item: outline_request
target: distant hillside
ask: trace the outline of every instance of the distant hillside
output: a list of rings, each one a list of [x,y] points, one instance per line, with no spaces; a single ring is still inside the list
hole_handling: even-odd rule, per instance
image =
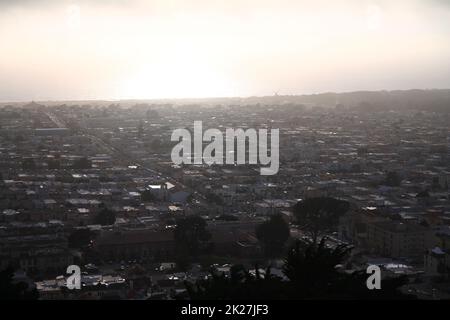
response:
[[[396,110],[450,112],[450,89],[433,89],[431,90],[362,91],[343,93],[326,93],[306,95],[279,95],[258,97],[232,98],[189,99],[167,100],[159,100],[158,102],[171,103],[179,105],[188,104],[208,105],[212,106],[220,104],[253,105],[256,104],[268,105],[301,104],[312,107],[318,106],[325,107],[335,107],[338,105],[343,108],[356,108],[369,111],[386,110]],[[141,101],[142,102],[155,103],[155,100]],[[131,101],[121,101],[120,104],[127,103],[131,103]]]
[[[143,103],[163,105],[162,104],[211,106],[220,105],[253,105],[257,104],[268,105],[301,104],[310,107],[337,107],[372,111],[395,110],[450,112],[450,89],[437,89],[423,90],[415,89],[413,90],[377,91],[363,91],[340,93],[325,93],[305,95],[279,95],[255,97],[228,97],[188,99],[157,99],[108,101],[104,100],[72,101],[46,101],[19,103],[2,103],[0,105],[25,106],[34,106],[40,104],[51,106],[64,104],[71,105],[86,105],[99,106],[104,105],[117,104],[124,107],[128,107]]]
[[[443,89],[441,90],[416,90],[394,91],[364,91],[344,93],[325,93],[309,95],[278,96],[266,97],[251,97],[241,100],[241,102],[252,103],[272,104],[281,103],[283,104],[288,103],[303,104],[311,106],[334,107],[338,105],[344,108],[357,108],[367,110],[406,110],[441,111],[450,112],[450,89]]]

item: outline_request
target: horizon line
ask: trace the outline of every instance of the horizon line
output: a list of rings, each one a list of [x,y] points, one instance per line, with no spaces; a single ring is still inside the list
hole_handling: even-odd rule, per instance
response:
[[[421,88],[399,89],[372,89],[349,91],[326,91],[311,93],[280,94],[276,92],[272,95],[260,95],[238,96],[220,96],[198,97],[161,98],[121,98],[117,99],[105,98],[91,98],[83,99],[79,98],[73,99],[47,99],[37,100],[33,99],[21,100],[0,100],[0,104],[4,105],[5,104],[32,103],[40,103],[71,102],[118,102],[147,101],[170,101],[193,100],[223,99],[239,99],[262,98],[285,97],[292,97],[311,96],[329,94],[348,94],[361,93],[390,92],[422,91],[443,91],[450,90],[450,87],[446,88]]]

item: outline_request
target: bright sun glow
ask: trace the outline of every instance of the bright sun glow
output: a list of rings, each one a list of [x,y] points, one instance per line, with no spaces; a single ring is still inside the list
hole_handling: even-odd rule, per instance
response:
[[[160,98],[171,97],[175,98],[208,97],[237,95],[236,88],[232,83],[215,64],[213,57],[210,56],[211,52],[205,53],[201,51],[201,47],[197,47],[195,39],[178,39],[165,44],[166,51],[152,50],[151,45],[140,49],[147,54],[139,56],[127,71],[127,76],[123,77],[123,81],[119,82],[117,95],[122,98],[141,99],[151,97]]]
[[[144,67],[125,79],[119,86],[117,93],[119,97],[133,99],[141,99],[149,97],[162,98],[169,97],[178,98],[201,97],[208,97],[227,96],[235,94],[231,84],[219,74],[216,74],[206,67],[195,63],[187,63],[172,60],[156,65],[152,65]]]

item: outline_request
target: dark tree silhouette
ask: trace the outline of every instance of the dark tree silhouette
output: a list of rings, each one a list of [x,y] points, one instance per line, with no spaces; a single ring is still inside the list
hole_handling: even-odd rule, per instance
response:
[[[184,252],[186,252],[191,255],[196,256],[205,248],[211,238],[211,234],[207,231],[206,226],[206,221],[199,216],[190,216],[183,218],[176,221],[177,226],[176,226],[174,235],[178,250]]]
[[[410,299],[414,297],[402,293],[399,288],[408,282],[407,276],[382,279],[382,290],[369,290],[366,285],[368,276],[364,270],[348,273],[341,271],[340,266],[345,263],[351,248],[346,246],[339,246],[335,248],[326,248],[325,239],[322,239],[319,244],[305,244],[298,241],[291,249],[286,257],[283,272],[288,281],[272,275],[269,267],[264,276],[260,275],[256,266],[256,275],[251,275],[243,266],[234,266],[230,271],[229,276],[215,272],[207,279],[199,280],[194,283],[186,282],[186,288],[191,299],[213,299],[217,300],[238,299],[246,300],[251,299],[312,299],[316,300],[329,299]]]
[[[317,243],[318,238],[322,232],[327,230],[337,225],[339,217],[349,210],[349,203],[346,201],[336,199],[328,197],[317,197],[315,198],[309,198],[298,202],[294,207],[294,214],[298,224],[300,225],[301,229],[311,234],[314,243]]]
[[[272,257],[281,254],[285,243],[288,239],[290,235],[289,225],[285,222],[280,214],[276,214],[271,216],[269,220],[264,222],[256,228],[256,235],[258,239],[263,245],[266,255]]]
[[[91,241],[95,238],[95,233],[88,229],[77,229],[70,234],[68,238],[68,244],[70,248],[84,248],[90,245]]]
[[[115,215],[114,211],[104,208],[104,209],[100,211],[97,215],[94,220],[94,223],[102,225],[111,225],[115,223],[116,219],[116,215]]]
[[[266,273],[263,277],[260,273],[258,266],[255,266],[255,275],[253,275],[241,265],[231,267],[229,277],[222,273],[213,271],[209,279],[200,280],[194,283],[186,281],[185,284],[190,298],[194,300],[251,300],[256,299],[260,300],[275,299],[280,299],[287,298],[281,279],[271,274],[270,269],[266,269]]]
[[[399,288],[407,283],[408,278],[404,276],[383,279],[382,284],[382,290],[368,290],[366,283],[368,275],[364,269],[350,273],[341,272],[339,267],[346,263],[348,257],[352,249],[350,246],[342,245],[332,248],[327,248],[325,244],[326,240],[324,237],[317,245],[312,244],[306,245],[298,241],[287,255],[283,271],[290,281],[288,286],[289,296],[295,299],[408,299],[413,297],[401,293]]]
[[[0,272],[0,300],[38,300],[39,294],[36,288],[30,288],[28,284],[24,282],[17,282],[13,280],[14,275],[14,271],[12,268],[8,268]]]
[[[336,266],[344,262],[351,249],[345,245],[339,246],[334,249],[328,249],[325,245],[325,237],[317,245],[313,244],[306,245],[298,240],[292,249],[288,252],[283,269],[284,274],[288,277],[291,283],[290,290],[290,295],[296,298],[306,299],[311,298],[320,298],[320,296],[326,296],[334,291],[344,275],[337,270]]]

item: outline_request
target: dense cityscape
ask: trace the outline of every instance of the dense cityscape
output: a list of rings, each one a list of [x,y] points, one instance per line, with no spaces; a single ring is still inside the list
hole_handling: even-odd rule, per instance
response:
[[[364,273],[363,280],[354,282],[366,291],[367,267],[374,264],[381,268],[383,283],[400,279],[389,294],[412,299],[450,299],[450,115],[448,90],[411,90],[301,96],[276,95],[265,97],[143,101],[87,101],[4,103],[0,105],[0,265],[2,279],[9,279],[17,298],[50,299],[134,299],[145,300],[210,298],[215,299],[240,298],[236,292],[217,289],[244,273],[247,277],[237,289],[256,298],[302,298],[301,293],[293,294],[292,288],[321,288],[320,278],[335,277]],[[178,128],[192,129],[194,121],[203,121],[204,128],[280,129],[280,168],[276,175],[259,175],[259,165],[202,164],[176,165],[171,161],[172,131]],[[81,290],[68,290],[66,268],[71,265],[81,266]],[[314,298],[355,296],[343,286],[335,292],[306,290]],[[321,253],[337,259],[329,268],[313,268]],[[280,292],[268,294],[273,283],[279,283]],[[307,258],[301,253],[312,249],[318,255]],[[259,286],[257,292],[251,288],[256,282]]]

